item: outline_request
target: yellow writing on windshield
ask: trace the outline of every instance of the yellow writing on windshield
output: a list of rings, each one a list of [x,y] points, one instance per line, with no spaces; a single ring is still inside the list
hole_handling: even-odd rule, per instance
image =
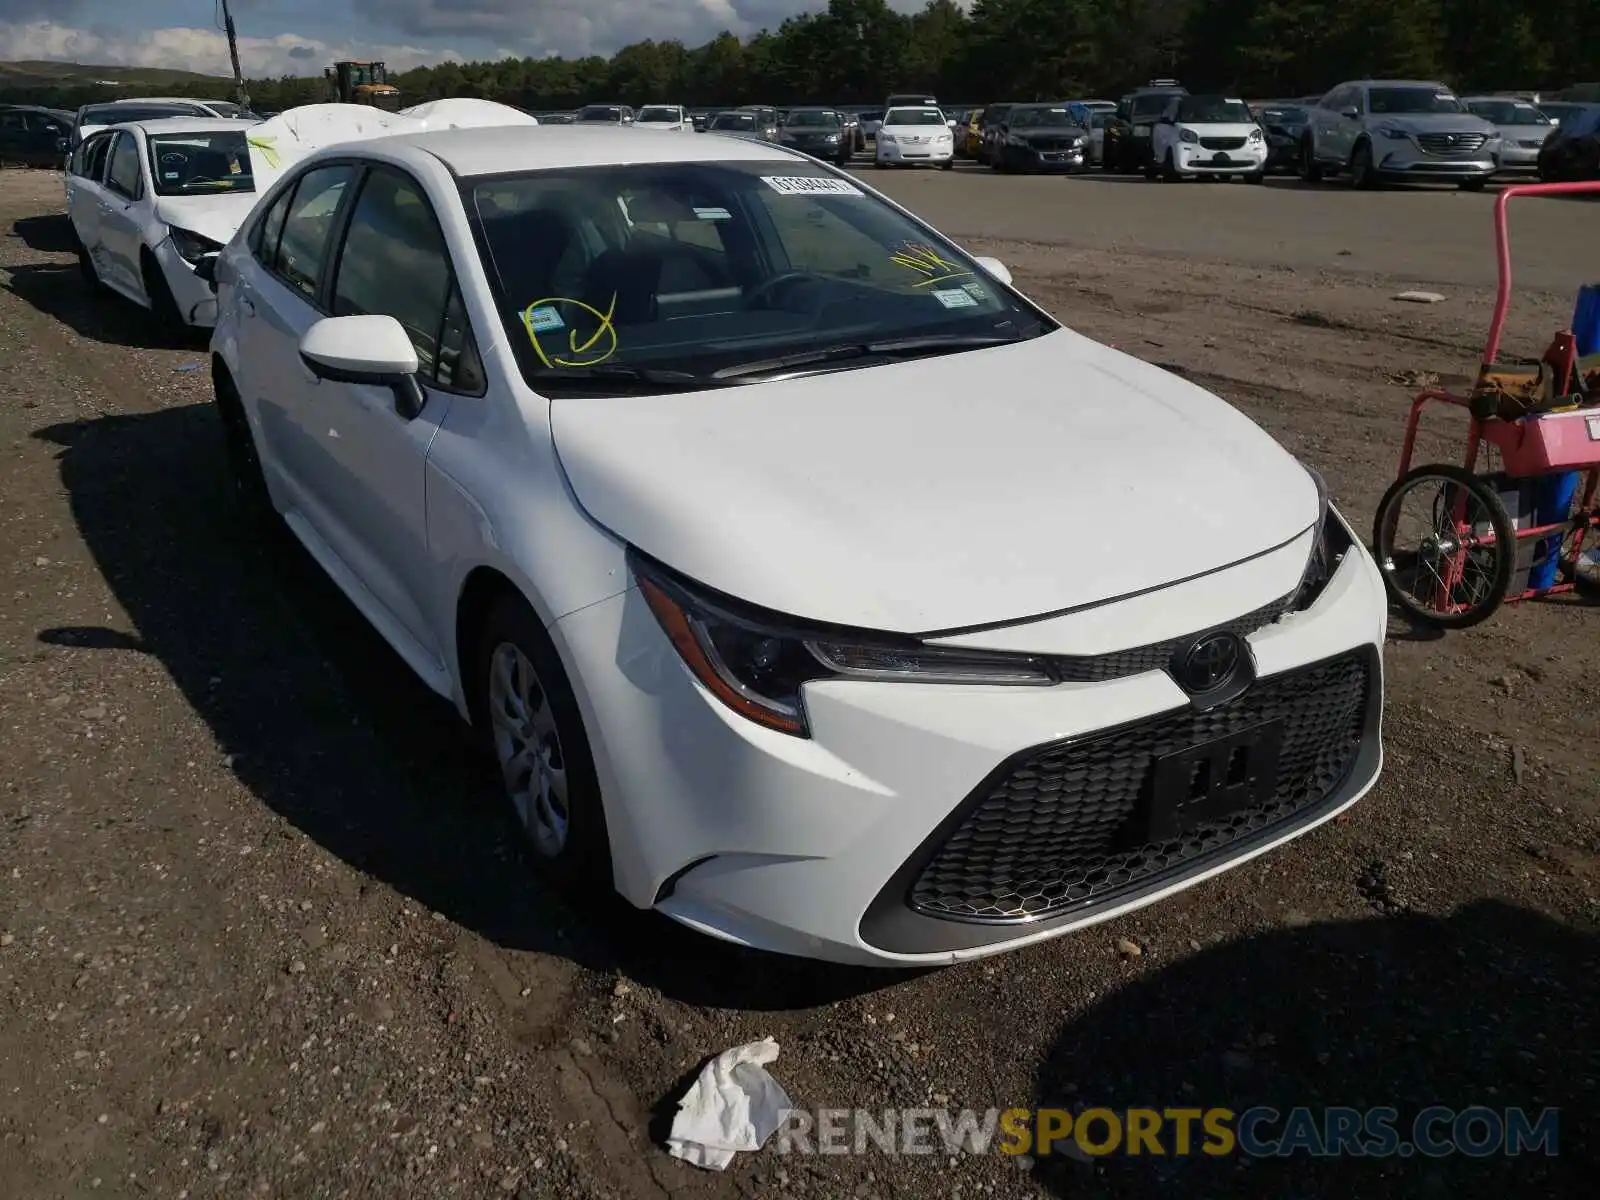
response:
[[[946,259],[934,248],[926,244],[907,242],[890,257],[890,261],[924,276],[923,280],[914,285],[919,288],[962,277],[971,276],[974,272],[962,268],[959,263]]]
[[[618,346],[618,337],[612,320],[618,296],[614,293],[606,310],[602,311],[588,303],[567,297],[549,297],[535,300],[522,311],[521,318],[536,353],[546,367],[574,368],[594,366],[604,362],[614,354]],[[564,310],[572,310],[597,322],[597,327],[580,343],[580,330],[568,327],[565,321],[553,323],[548,314],[552,312],[559,313]],[[558,334],[564,330],[566,334],[566,350],[559,354],[547,349],[541,338],[554,341],[556,350],[560,349]]]

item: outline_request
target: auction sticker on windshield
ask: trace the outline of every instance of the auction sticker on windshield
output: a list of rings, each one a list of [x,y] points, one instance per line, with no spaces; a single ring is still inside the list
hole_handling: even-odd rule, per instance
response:
[[[944,307],[949,308],[974,307],[978,306],[978,300],[966,291],[960,288],[944,290],[935,290],[931,293]]]
[[[762,176],[760,180],[774,191],[786,195],[835,195],[862,196],[860,189],[843,179],[810,176],[800,177],[774,177]]]

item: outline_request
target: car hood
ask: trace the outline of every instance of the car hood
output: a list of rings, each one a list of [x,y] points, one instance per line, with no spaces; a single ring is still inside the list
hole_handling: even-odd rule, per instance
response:
[[[1052,138],[1086,137],[1089,131],[1079,125],[1065,124],[1066,125],[1030,126],[1013,131],[1016,136],[1025,140],[1030,140],[1041,137]]]
[[[221,244],[227,244],[253,207],[258,197],[256,192],[237,192],[223,195],[177,196],[158,198],[155,209],[157,218],[165,224],[192,231]]]
[[[1429,113],[1425,114],[1373,114],[1368,118],[1373,125],[1387,124],[1414,133],[1452,132],[1457,133],[1481,133],[1490,137],[1496,136],[1496,127],[1484,119],[1469,113]]]
[[[725,594],[801,618],[886,631],[924,633],[1026,618],[1130,595],[1217,570],[1284,544],[1315,523],[1319,497],[1310,475],[1267,434],[1231,406],[1178,376],[1062,329],[1020,344],[686,395],[554,399],[551,424],[559,457],[580,505],[599,523],[654,558]]]

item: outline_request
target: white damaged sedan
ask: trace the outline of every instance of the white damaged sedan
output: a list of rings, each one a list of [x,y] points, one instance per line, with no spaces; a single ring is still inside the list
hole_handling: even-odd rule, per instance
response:
[[[212,342],[216,398],[241,504],[264,522],[280,518],[404,660],[480,731],[535,860],[561,877],[602,881],[636,904],[733,943],[837,961],[903,966],[950,963],[1053,937],[1146,905],[1301,835],[1356,802],[1379,777],[1385,599],[1377,569],[1313,474],[1239,411],[1188,381],[1063,328],[1017,290],[998,261],[972,257],[898,205],[816,160],[765,142],[557,128],[445,130],[381,138],[309,155],[278,180],[216,262],[220,314]]]
[[[67,172],[67,205],[84,277],[94,287],[104,286],[151,310],[165,325],[210,327],[215,317],[212,287],[196,269],[222,249],[257,200],[246,133],[260,122],[209,118],[171,118],[119,125],[90,134],[72,153]]]

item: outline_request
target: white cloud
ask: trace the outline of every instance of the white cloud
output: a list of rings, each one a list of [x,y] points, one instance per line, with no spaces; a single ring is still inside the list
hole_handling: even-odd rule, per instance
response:
[[[0,22],[0,61],[45,60],[105,65],[173,68],[224,76],[232,74],[226,41],[221,33],[211,28],[166,28],[133,33],[74,28],[47,21]],[[291,33],[272,37],[239,37],[240,56],[250,76],[319,75],[323,67],[343,58],[384,60],[393,71],[464,56],[451,49],[325,41]]]

